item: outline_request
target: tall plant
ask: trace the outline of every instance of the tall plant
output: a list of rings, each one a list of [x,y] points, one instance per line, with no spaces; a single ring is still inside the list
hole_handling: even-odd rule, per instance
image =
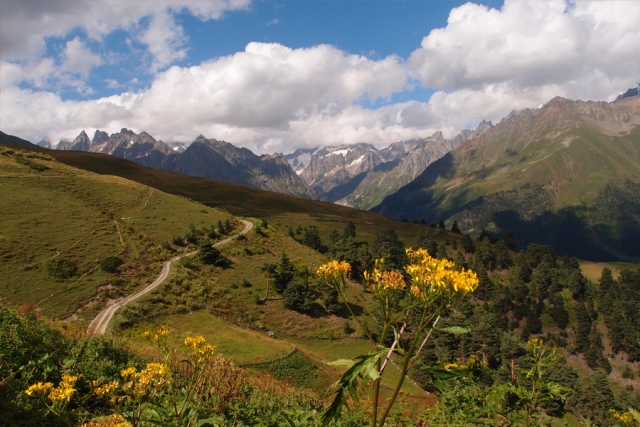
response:
[[[435,330],[442,310],[476,289],[478,285],[477,275],[471,271],[456,271],[454,263],[445,259],[437,259],[430,256],[426,249],[419,248],[415,250],[410,248],[405,251],[410,263],[404,267],[405,274],[399,271],[385,269],[384,259],[376,259],[373,271],[365,273],[365,279],[380,307],[382,332],[377,342],[369,335],[373,348],[368,354],[357,357],[353,360],[339,360],[332,364],[349,366],[347,370],[335,385],[336,395],[330,407],[323,415],[323,424],[339,419],[350,395],[357,404],[358,400],[358,387],[365,388],[370,383],[372,395],[371,425],[383,426],[397,398],[405,379],[423,348]],[[336,290],[355,321],[360,323],[349,303],[346,290],[346,277],[352,267],[346,262],[331,261],[317,269],[316,273],[332,288]],[[378,401],[381,378],[394,353],[400,356],[400,377],[389,400],[381,408]],[[384,346],[384,339],[389,331],[393,331],[394,341],[390,347]],[[451,333],[465,333],[467,329],[459,327],[437,329]],[[367,329],[359,325],[368,335]]]

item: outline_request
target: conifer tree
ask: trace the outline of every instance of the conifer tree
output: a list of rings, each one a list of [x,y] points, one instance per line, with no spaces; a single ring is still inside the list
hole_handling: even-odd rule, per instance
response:
[[[475,247],[474,243],[472,239],[468,234],[464,234],[461,241],[464,251],[469,254],[473,254],[475,251]]]
[[[533,305],[529,307],[527,317],[526,324],[525,326],[529,332],[529,333],[534,334],[539,334],[543,332],[542,328],[542,324],[540,316],[540,309],[537,305]]]
[[[575,340],[576,347],[579,351],[584,353],[586,351],[590,348],[590,341],[589,336],[591,331],[591,327],[592,321],[583,302],[579,300],[576,305],[576,310],[577,324]]]
[[[343,233],[343,237],[348,238],[346,237],[356,238],[356,227],[352,220],[348,220],[345,226]]]
[[[578,394],[580,413],[585,415],[590,419],[600,425],[610,425],[611,419],[609,412],[610,409],[617,409],[616,400],[608,381],[606,372],[601,369],[596,369],[592,376],[588,376],[586,387],[584,392]]]
[[[417,238],[417,246],[427,250],[431,256],[437,256],[437,242],[433,239],[429,233],[421,231]]]
[[[582,299],[585,294],[587,286],[587,282],[585,277],[582,274],[580,270],[573,270],[569,278],[568,287],[572,294],[572,297],[576,300]]]
[[[508,249],[515,251],[517,248],[517,242],[514,235],[512,231],[507,231],[505,234],[504,238],[504,242]]]
[[[557,294],[551,297],[550,303],[553,305],[549,309],[549,313],[559,328],[564,330],[568,326],[569,320],[569,314],[566,309],[564,300],[563,295]]]
[[[291,280],[293,280],[295,273],[295,268],[291,262],[285,251],[283,250],[279,264],[276,272],[274,276],[274,287],[277,292],[281,293],[284,291]]]
[[[591,329],[589,336],[590,346],[584,354],[585,359],[588,365],[593,369],[602,368],[608,375],[612,369],[608,360],[603,353],[604,348],[601,335],[597,327],[596,323],[593,323]]]

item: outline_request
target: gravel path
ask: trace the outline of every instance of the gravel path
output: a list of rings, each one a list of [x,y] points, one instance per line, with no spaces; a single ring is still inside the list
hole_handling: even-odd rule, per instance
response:
[[[147,287],[136,293],[119,300],[104,309],[92,320],[87,329],[88,333],[101,334],[105,334],[109,324],[116,311],[146,294],[152,291],[156,288],[168,277],[172,263],[184,257],[191,256],[197,253],[197,250],[189,253],[177,256],[165,262],[161,272],[157,279]],[[225,239],[213,245],[216,247],[223,245],[242,234],[246,233],[252,229],[253,225],[251,222],[242,220],[245,227],[240,233]]]

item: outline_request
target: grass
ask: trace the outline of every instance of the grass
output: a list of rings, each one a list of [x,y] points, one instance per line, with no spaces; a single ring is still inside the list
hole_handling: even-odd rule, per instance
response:
[[[160,244],[178,234],[184,235],[192,222],[196,227],[204,227],[230,217],[227,213],[114,176],[96,174],[71,167],[42,155],[29,155],[0,149],[0,191],[2,227],[0,232],[0,299],[7,306],[18,307],[27,304],[37,305],[48,316],[61,319],[70,316],[94,297],[98,288],[113,286],[127,290],[152,280],[164,260],[172,254],[159,249]],[[52,279],[46,275],[42,266],[45,261],[56,258],[63,259],[77,265],[76,277],[65,280]],[[125,263],[118,274],[110,275],[98,268],[100,260],[110,256],[119,256]],[[46,170],[38,171],[15,160],[29,156],[29,162],[46,166]]]
[[[290,351],[292,347],[288,343],[270,338],[265,334],[237,326],[221,319],[204,310],[200,310],[187,314],[176,314],[160,319],[161,323],[167,325],[171,329],[170,341],[171,345],[180,348],[186,336],[202,335],[210,343],[216,345],[216,353],[232,359],[237,363],[259,362],[276,357],[284,352]],[[123,332],[125,336],[138,346],[145,346],[146,342],[140,335],[146,330],[155,330],[157,322],[142,322]]]
[[[599,280],[602,274],[602,270],[606,267],[610,269],[615,280],[620,276],[619,270],[617,265],[626,263],[597,263],[584,261],[580,261],[580,267],[584,276],[593,283],[598,283]]]

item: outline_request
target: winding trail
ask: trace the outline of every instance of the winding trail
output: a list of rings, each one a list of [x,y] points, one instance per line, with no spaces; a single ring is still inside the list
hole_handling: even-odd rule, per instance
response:
[[[191,256],[197,253],[197,250],[189,253],[176,256],[165,262],[162,269],[161,273],[155,281],[145,288],[136,293],[119,300],[104,309],[92,320],[87,329],[87,333],[100,334],[105,334],[108,326],[116,311],[146,294],[152,291],[160,285],[169,276],[171,264],[172,263],[184,257]],[[253,225],[251,222],[242,220],[245,227],[241,232],[233,236],[227,238],[213,245],[215,247],[223,245],[242,234],[246,233],[252,229]]]

